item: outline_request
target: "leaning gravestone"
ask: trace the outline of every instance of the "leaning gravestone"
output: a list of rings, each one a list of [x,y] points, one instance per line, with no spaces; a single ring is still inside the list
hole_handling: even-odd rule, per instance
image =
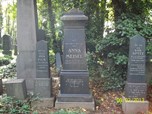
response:
[[[37,40],[36,37],[37,30],[36,5],[36,0],[18,0],[17,3],[17,43],[18,53],[19,53],[17,57],[17,77],[20,79],[25,79],[28,92],[29,91],[33,91],[34,89],[34,80],[36,77],[36,56],[35,58],[36,52],[36,44]]]
[[[148,101],[146,101],[147,90],[147,86],[145,72],[145,39],[139,35],[137,35],[130,39],[129,56],[128,67],[128,71],[127,80],[125,87],[125,97],[123,97],[123,105],[122,103],[124,113],[127,114],[135,114],[138,112],[147,113],[148,111]]]
[[[3,46],[3,52],[2,53],[7,55],[11,55],[12,54],[11,49],[11,37],[8,35],[4,35],[2,39],[3,41],[2,48]]]
[[[91,94],[89,90],[89,75],[87,67],[86,56],[86,51],[85,32],[85,22],[89,19],[83,13],[83,12],[77,9],[73,9],[71,10],[61,18],[64,24],[64,39],[63,48],[64,46],[63,53],[63,68],[60,73],[60,79],[61,89],[56,102],[55,107],[58,108],[77,107],[81,107],[94,110],[94,102]]]

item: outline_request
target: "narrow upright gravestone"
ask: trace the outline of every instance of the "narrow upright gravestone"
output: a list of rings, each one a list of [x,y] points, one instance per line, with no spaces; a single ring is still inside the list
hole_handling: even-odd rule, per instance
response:
[[[55,107],[58,108],[77,107],[81,107],[89,109],[94,110],[94,101],[91,94],[90,95],[89,86],[89,75],[87,67],[86,56],[86,52],[85,33],[85,22],[89,19],[83,13],[83,12],[77,9],[73,9],[71,10],[61,18],[64,24],[64,39],[63,48],[64,46],[63,53],[63,68],[60,73],[60,77],[61,89],[56,102]]]
[[[42,97],[47,98],[51,97],[51,86],[50,82],[51,82],[50,78],[50,74],[49,59],[48,48],[47,41],[42,40],[37,42],[36,51],[36,72],[35,87],[35,93],[41,94],[38,96]]]
[[[11,37],[8,35],[4,35],[2,39],[3,39],[3,45],[2,43],[3,51],[2,53],[7,55],[11,55],[12,54],[11,49]]]
[[[34,89],[34,80],[36,77],[36,47],[37,37],[36,33],[37,29],[36,12],[36,0],[18,0],[17,3],[17,43],[18,53],[19,53],[17,57],[17,78],[21,79],[25,79],[28,92],[29,91],[33,91]]]
[[[42,107],[53,107],[54,105],[54,100],[52,96],[51,98],[51,78],[50,73],[49,58],[49,54],[48,45],[47,41],[44,41],[45,37],[45,35],[43,31],[41,31],[43,30],[39,31],[38,37],[39,39],[36,45],[36,77],[34,81],[34,93],[39,96],[40,100],[32,102],[32,106],[39,108]]]
[[[146,113],[148,112],[148,101],[146,101],[147,89],[146,79],[145,72],[145,39],[139,35],[137,35],[130,39],[129,56],[128,69],[128,73],[127,80],[125,87],[125,97],[123,97],[123,102],[122,107],[125,114],[135,114],[139,112]]]

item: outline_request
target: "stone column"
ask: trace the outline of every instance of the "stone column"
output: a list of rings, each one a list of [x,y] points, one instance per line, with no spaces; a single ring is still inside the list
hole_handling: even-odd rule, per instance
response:
[[[26,80],[27,90],[29,91],[33,91],[34,87],[34,78],[36,78],[36,56],[35,58],[36,52],[35,54],[36,48],[36,37],[37,25],[36,8],[36,0],[18,0],[17,5],[17,41],[18,53],[19,53],[17,57],[17,77]]]
[[[94,102],[89,90],[89,75],[87,67],[86,56],[86,51],[85,32],[85,24],[88,19],[83,13],[83,12],[77,9],[72,9],[61,18],[64,24],[64,31],[63,50],[63,68],[60,73],[60,79],[61,89],[59,94],[57,98],[56,104],[55,108],[60,108],[75,107],[79,106],[85,108],[94,110]]]

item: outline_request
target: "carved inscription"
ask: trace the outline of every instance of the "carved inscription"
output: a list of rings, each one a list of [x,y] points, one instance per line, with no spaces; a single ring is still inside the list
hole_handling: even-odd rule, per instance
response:
[[[145,59],[145,54],[143,49],[143,45],[141,44],[137,44],[135,43],[133,47],[134,47],[134,48],[131,54],[130,63],[130,75],[144,75],[145,73],[145,63],[144,65]]]
[[[41,72],[47,71],[48,66],[48,62],[46,57],[45,54],[46,56],[46,51],[44,50],[37,50],[37,69],[40,73]]]
[[[75,88],[82,87],[84,83],[82,79],[66,79],[66,85],[72,88]]]
[[[83,48],[84,50],[83,45],[82,43],[65,43],[65,51],[66,49],[65,58],[65,64],[84,64],[84,60],[85,56],[84,53],[85,55]]]
[[[147,85],[145,84],[133,84],[129,83],[128,85],[127,83],[127,97],[130,98],[145,98],[146,97]]]

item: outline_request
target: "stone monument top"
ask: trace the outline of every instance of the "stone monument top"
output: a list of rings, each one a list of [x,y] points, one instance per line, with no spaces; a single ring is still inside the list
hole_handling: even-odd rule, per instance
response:
[[[84,13],[77,8],[78,9],[74,8],[72,9],[63,16],[61,18],[62,21],[66,21],[67,19],[67,21],[72,20],[76,20],[74,21],[79,20],[88,20],[88,17],[84,15]]]

